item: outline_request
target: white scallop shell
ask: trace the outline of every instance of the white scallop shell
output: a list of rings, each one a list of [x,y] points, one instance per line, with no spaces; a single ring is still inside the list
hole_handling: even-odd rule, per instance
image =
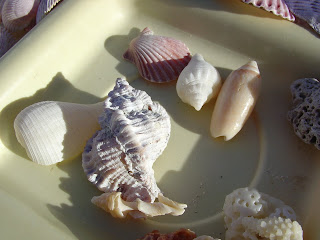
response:
[[[127,201],[132,201],[140,199],[146,202],[153,202],[160,192],[155,180],[152,165],[165,148],[169,139],[171,126],[169,116],[163,107],[159,104],[153,102],[148,94],[143,91],[137,90],[133,88],[123,79],[117,79],[116,85],[113,90],[109,93],[105,103],[105,110],[99,121],[102,129],[95,134],[88,142],[83,153],[83,168],[87,176],[89,181],[96,185],[99,189],[105,192],[122,192],[123,199]]]
[[[85,104],[68,103],[62,102],[46,101],[33,104],[20,112],[17,116],[14,122],[14,127],[17,139],[26,150],[29,157],[35,162],[42,165],[47,165],[54,164],[63,160],[74,157],[82,152],[87,140],[91,137],[93,133],[99,129],[98,116],[102,113],[103,103],[85,105]]]
[[[14,44],[18,41],[10,31],[5,28],[1,23],[0,25],[0,57],[2,57]]]
[[[27,27],[36,16],[36,14],[40,1],[41,0],[7,0],[4,4],[2,10],[2,20],[5,27],[10,30],[14,31],[18,31],[23,29]]]
[[[138,37],[132,40],[127,51],[123,55],[124,59],[128,60],[136,65],[140,74],[143,78],[152,82],[162,83],[176,80],[181,72],[190,61],[190,52],[186,45],[182,42],[173,38],[163,36],[153,35],[153,32],[149,28],[145,28]]]
[[[291,13],[286,3],[285,4],[285,0],[241,0],[245,3],[254,5],[256,7],[265,9],[265,10],[273,13],[274,14],[290,21],[294,21],[295,19],[294,15]]]
[[[214,137],[224,136],[224,140],[229,140],[235,136],[241,129],[250,115],[256,103],[260,92],[261,82],[260,74],[257,63],[255,61],[251,61],[234,71],[228,76],[223,85],[217,98],[212,116],[210,128],[211,134]]]
[[[194,107],[198,112],[205,103],[209,101],[217,95],[220,89],[222,84],[220,75],[216,69],[210,64],[204,60],[200,54],[195,54],[192,58],[188,65],[184,68],[179,77],[177,83],[176,87],[177,93],[183,102],[187,103]]]
[[[36,16],[36,23],[40,22],[58,3],[62,1],[63,0],[41,0],[41,2],[40,2]]]

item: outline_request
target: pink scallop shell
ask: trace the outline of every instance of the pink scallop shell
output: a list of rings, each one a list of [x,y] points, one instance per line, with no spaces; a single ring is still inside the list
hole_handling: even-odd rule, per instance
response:
[[[40,5],[39,5],[36,17],[36,23],[40,22],[58,3],[62,1],[63,0],[41,0]]]
[[[14,44],[18,41],[10,31],[5,28],[1,23],[0,25],[0,57],[2,57]]]
[[[138,37],[132,40],[127,51],[123,55],[124,59],[128,60],[136,65],[140,74],[143,78],[152,82],[163,83],[172,81],[177,79],[181,72],[187,65],[191,59],[190,52],[187,46],[183,42],[169,37],[153,35],[153,32],[149,28],[145,28]]]
[[[289,9],[284,0],[242,0],[242,2],[249,4],[251,4],[257,7],[265,9],[265,10],[273,13],[274,14],[290,21],[294,21],[295,19],[294,15],[291,13]]]
[[[40,0],[7,0],[4,4],[2,10],[2,21],[5,27],[10,30],[13,31],[17,31],[21,30],[25,28],[35,19],[38,6],[39,6]]]

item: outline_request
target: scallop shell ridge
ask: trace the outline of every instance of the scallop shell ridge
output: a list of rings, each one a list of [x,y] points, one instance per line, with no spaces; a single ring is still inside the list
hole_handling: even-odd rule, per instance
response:
[[[242,2],[256,6],[254,7],[262,8],[267,11],[271,12],[274,14],[290,21],[294,21],[295,19],[294,15],[291,13],[287,5],[285,0],[242,0]]]
[[[87,175],[89,181],[96,185],[101,191],[108,192],[121,192],[125,201],[133,201],[137,199],[148,202],[152,202],[156,199],[160,192],[155,180],[152,165],[165,148],[169,139],[171,126],[169,117],[165,110],[160,104],[152,102],[151,98],[143,91],[137,90],[133,88],[124,80],[118,78],[115,88],[109,93],[105,103],[105,110],[99,120],[102,129],[95,134],[88,142],[82,156],[83,169]]]
[[[177,79],[181,72],[189,62],[191,58],[189,48],[182,42],[173,38],[163,36],[153,35],[153,32],[149,28],[145,28],[140,34],[139,36],[131,41],[128,50],[123,54],[124,59],[130,61],[136,65],[140,74],[143,78],[152,82],[156,82],[160,83],[165,82],[169,82]]]

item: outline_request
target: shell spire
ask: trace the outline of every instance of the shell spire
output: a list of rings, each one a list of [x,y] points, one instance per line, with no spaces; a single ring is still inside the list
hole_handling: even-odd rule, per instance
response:
[[[143,78],[152,82],[162,83],[165,82],[169,82],[177,79],[183,69],[184,69],[191,59],[190,52],[187,46],[182,42],[173,38],[162,36],[154,35],[152,30],[147,27],[140,33],[141,34],[130,42],[128,50],[123,54],[123,58],[131,62],[136,65],[140,74]]]

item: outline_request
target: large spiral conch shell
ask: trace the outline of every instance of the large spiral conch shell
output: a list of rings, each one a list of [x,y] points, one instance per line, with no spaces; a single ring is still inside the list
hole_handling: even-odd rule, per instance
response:
[[[224,136],[225,141],[232,139],[241,129],[250,115],[257,101],[260,92],[261,82],[260,73],[256,61],[252,61],[234,71],[228,76],[223,85],[217,98],[212,116],[210,128],[211,134],[214,137]]]
[[[222,84],[220,75],[216,69],[210,64],[204,60],[200,54],[195,54],[192,58],[188,65],[184,68],[179,77],[177,83],[176,87],[177,93],[183,102],[187,103],[194,107],[198,112],[205,103],[209,101],[213,98],[217,96]]]
[[[158,103],[153,102],[147,93],[133,88],[123,79],[118,78],[114,89],[109,93],[105,103],[105,109],[99,120],[101,128],[88,142],[82,156],[82,164],[89,181],[95,185],[102,191],[108,193],[92,199],[93,202],[113,215],[119,217],[126,217],[128,210],[133,217],[142,217],[167,214],[178,215],[182,214],[186,205],[177,203],[162,197],[160,190],[157,186],[152,165],[165,148],[169,139],[171,126],[169,116],[163,107]],[[154,202],[157,198],[160,202]],[[139,208],[143,205],[143,211]]]
[[[20,112],[17,116],[14,122],[14,127],[17,139],[26,150],[28,155],[32,161],[42,165],[50,165],[76,156],[82,152],[87,140],[91,137],[93,133],[99,129],[98,116],[102,113],[103,103],[91,104],[86,105],[82,104],[48,101],[33,104]]]
[[[189,50],[186,45],[182,42],[173,38],[163,36],[153,35],[153,32],[149,28],[145,28],[140,35],[131,41],[128,50],[124,53],[123,57],[136,65],[140,74],[143,78],[152,82],[162,83],[176,80],[181,72],[189,62],[191,58]]]

